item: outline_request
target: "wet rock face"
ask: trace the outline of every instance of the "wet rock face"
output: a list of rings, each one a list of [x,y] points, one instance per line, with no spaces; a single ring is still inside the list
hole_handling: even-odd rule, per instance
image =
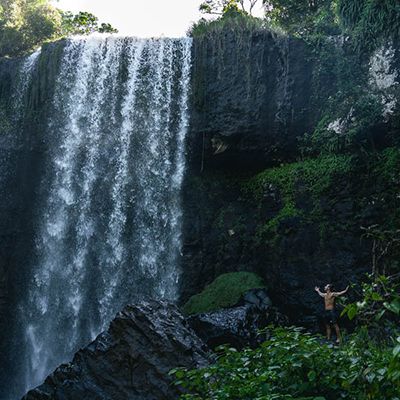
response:
[[[308,131],[312,119],[310,102],[312,65],[308,48],[302,41],[278,35],[267,30],[257,31],[248,30],[236,32],[228,30],[222,33],[194,39],[194,60],[192,84],[192,135],[203,151],[203,163],[207,167],[245,169],[265,166],[273,160],[282,157],[289,158],[296,150],[298,137]]]
[[[188,321],[191,326],[202,339],[206,342],[209,347],[214,348],[223,344],[228,344],[236,348],[242,348],[246,346],[255,346],[263,341],[263,336],[258,334],[260,330],[266,328],[269,324],[282,325],[287,324],[287,320],[272,304],[265,290],[263,289],[254,289],[245,293],[245,294],[237,306],[212,312],[199,314],[189,317]]]
[[[206,347],[191,329],[175,306],[163,302],[149,301],[133,306],[127,306],[112,322],[108,331],[102,333],[90,345],[76,353],[71,363],[62,365],[51,374],[42,385],[25,395],[24,400],[54,399],[73,400],[79,399],[146,400],[168,400],[177,398],[180,390],[172,384],[174,379],[167,372],[176,367],[185,367],[192,368],[204,366],[210,361],[210,355],[206,353]]]

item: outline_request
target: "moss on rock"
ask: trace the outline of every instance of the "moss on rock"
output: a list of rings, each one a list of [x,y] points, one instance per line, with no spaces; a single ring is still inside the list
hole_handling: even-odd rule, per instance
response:
[[[197,313],[213,311],[218,309],[232,306],[236,304],[244,293],[251,289],[265,287],[263,280],[257,274],[246,272],[235,272],[223,274],[218,277],[200,293],[191,297],[183,307],[184,313],[188,315]]]

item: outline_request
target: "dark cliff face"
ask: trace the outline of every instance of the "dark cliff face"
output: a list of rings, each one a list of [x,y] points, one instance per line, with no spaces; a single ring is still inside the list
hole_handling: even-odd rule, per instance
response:
[[[274,255],[256,244],[256,229],[259,222],[258,205],[243,196],[241,185],[255,173],[269,166],[293,160],[298,152],[299,138],[311,130],[319,113],[312,108],[312,86],[313,62],[310,49],[304,42],[265,30],[248,30],[242,31],[226,30],[214,35],[209,33],[194,40],[194,55],[193,60],[191,126],[188,142],[189,169],[184,188],[184,210],[185,214],[182,300],[195,293],[220,274],[229,271],[259,271],[268,282],[270,275],[266,270],[272,270],[282,254],[281,249],[273,249]],[[304,271],[296,273],[291,266],[286,266],[288,275],[294,275],[281,285],[294,285],[307,276]],[[279,209],[279,199],[274,202],[267,201],[269,209]],[[298,249],[293,251],[293,257],[297,258]],[[280,260],[279,266],[286,261]]]
[[[243,188],[247,178],[208,174],[190,180],[190,190],[195,198],[188,199],[186,211],[187,222],[185,233],[185,260],[182,289],[183,301],[217,276],[229,271],[253,271],[264,278],[274,303],[290,318],[291,322],[316,327],[323,304],[313,290],[316,285],[323,287],[326,283],[333,282],[340,290],[351,282],[356,282],[369,270],[371,242],[361,238],[360,226],[365,226],[382,218],[385,211],[378,204],[372,205],[371,200],[380,189],[375,186],[367,190],[361,187],[369,182],[364,176],[358,185],[356,177],[338,177],[320,204],[322,211],[317,217],[308,217],[312,207],[306,185],[295,194],[296,207],[303,216],[283,216],[279,222],[276,232],[264,235],[265,222],[277,217],[282,209],[282,197],[277,188],[272,186],[257,200]]]
[[[199,168],[223,168],[244,171],[263,167],[279,160],[286,160],[293,157],[297,148],[297,137],[302,135],[310,129],[312,118],[310,106],[312,62],[310,51],[303,41],[282,36],[267,30],[253,30],[236,31],[228,29],[216,34],[207,34],[194,40],[194,58],[192,88],[192,137],[199,142],[198,146],[202,148],[202,155],[195,154]]]
[[[358,282],[371,267],[371,241],[363,237],[362,227],[373,225],[386,226],[397,219],[394,211],[400,206],[396,193],[400,182],[389,175],[398,173],[397,163],[382,167],[389,159],[383,149],[388,146],[397,146],[399,133],[395,115],[371,126],[376,121],[369,117],[388,101],[381,88],[389,84],[389,92],[399,86],[396,69],[399,59],[398,52],[381,64],[382,56],[356,57],[341,41],[330,43],[317,57],[311,47],[298,40],[277,37],[268,32],[247,34],[245,41],[242,34],[229,31],[217,37],[208,36],[195,41],[193,81],[192,124],[189,140],[189,170],[185,184],[184,262],[181,294],[183,302],[220,274],[232,271],[254,271],[265,279],[274,302],[296,323],[316,327],[322,307],[321,299],[315,295],[314,286],[332,282],[341,290],[350,282]],[[360,151],[352,145],[343,150],[352,167],[341,171],[343,158],[333,158],[332,172],[327,172],[324,157],[318,157],[315,165],[302,164],[301,148],[304,135],[321,129],[325,128],[326,140],[322,134],[315,155],[326,150],[332,137],[338,141],[352,134],[363,143]],[[254,184],[260,171],[269,171],[273,167],[270,181]],[[285,171],[285,164],[301,159],[297,168]],[[377,105],[371,108],[361,109],[372,97]],[[312,180],[303,179],[302,169],[313,175]],[[325,179],[329,182],[323,190],[315,189]],[[369,147],[372,156],[363,156],[364,146]],[[281,185],[292,185],[286,188],[275,183],[276,176],[281,177]],[[350,93],[348,99],[341,93],[345,89]],[[341,111],[346,117],[334,119]],[[334,121],[344,129],[335,130]],[[397,82],[386,83],[394,77]],[[380,200],[378,193],[385,193]]]

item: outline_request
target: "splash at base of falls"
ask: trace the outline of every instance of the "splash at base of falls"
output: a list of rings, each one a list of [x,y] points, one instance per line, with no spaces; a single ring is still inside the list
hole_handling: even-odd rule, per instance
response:
[[[37,385],[59,364],[69,359],[78,348],[94,338],[105,327],[116,312],[129,302],[141,297],[149,296],[174,300],[176,296],[179,268],[181,221],[180,191],[185,167],[184,145],[188,122],[187,107],[190,75],[191,39],[148,39],[91,37],[66,41],[55,85],[54,97],[46,126],[47,149],[46,174],[41,184],[42,199],[36,236],[36,249],[27,291],[19,307],[19,341],[23,342],[23,355],[18,379],[24,387],[20,388],[21,393]],[[40,57],[35,57],[28,66],[33,71]],[[23,90],[29,85],[24,82],[20,85]]]

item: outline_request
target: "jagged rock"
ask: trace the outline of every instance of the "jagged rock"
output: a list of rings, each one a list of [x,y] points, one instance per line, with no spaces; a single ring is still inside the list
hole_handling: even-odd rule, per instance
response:
[[[211,312],[198,314],[188,318],[189,323],[199,336],[206,342],[209,347],[214,348],[219,345],[228,344],[240,349],[245,346],[255,346],[263,340],[263,336],[258,334],[259,330],[264,328],[272,323],[281,325],[287,323],[286,318],[274,307],[272,307],[272,303],[264,289],[254,289],[245,293],[242,298],[236,306]]]
[[[167,372],[176,367],[187,367],[192,368],[204,366],[209,362],[210,356],[204,344],[188,326],[184,318],[174,305],[163,302],[149,301],[133,306],[127,306],[111,323],[109,329],[98,336],[90,345],[76,353],[72,362],[62,365],[53,372],[42,385],[25,395],[24,400],[58,399],[123,400],[170,400],[178,397],[180,389],[173,385],[173,379]]]

